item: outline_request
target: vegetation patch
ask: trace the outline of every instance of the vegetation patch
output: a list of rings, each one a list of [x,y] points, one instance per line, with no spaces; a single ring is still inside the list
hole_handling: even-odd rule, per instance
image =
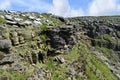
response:
[[[5,20],[4,19],[0,17],[0,25],[1,25],[5,24]]]
[[[48,29],[48,28],[47,24],[44,23],[40,26],[40,30],[43,31],[49,30]]]
[[[58,65],[57,67],[57,63],[53,61],[53,58],[49,58],[49,60],[46,64],[47,69],[49,69],[52,73],[52,80],[61,80],[66,79],[66,75],[67,69],[65,64],[61,65],[62,66]]]
[[[120,31],[117,31],[117,35],[120,39]]]
[[[80,58],[80,53],[77,47],[75,47],[71,50],[73,51],[71,51],[67,54],[63,54],[62,57],[66,59],[66,60],[70,62],[67,63],[70,63],[76,60],[78,60],[79,56]]]
[[[26,80],[26,79],[28,75],[29,74],[24,73],[20,73],[15,71],[7,72],[1,72],[3,70],[0,70],[0,71],[0,77],[4,77],[5,76],[9,78],[9,80]]]
[[[93,55],[91,51],[87,46],[87,45],[85,41],[82,41],[78,44],[80,44],[81,51],[80,49],[81,53],[80,51],[81,57],[78,58],[83,58],[84,61],[86,61],[85,68],[85,75],[87,76],[87,80],[117,80],[117,79],[106,65],[99,60],[94,54]],[[111,54],[109,52],[111,51],[109,50],[104,48],[103,51],[108,53],[105,54]]]
[[[112,42],[113,40],[113,38],[108,34],[104,34],[103,37],[103,39],[108,40],[106,41]]]
[[[4,54],[1,50],[0,52],[0,57],[1,59],[4,55]]]
[[[100,52],[105,53],[103,54],[109,58],[112,58],[112,49],[110,49],[103,47],[96,46],[95,48]]]

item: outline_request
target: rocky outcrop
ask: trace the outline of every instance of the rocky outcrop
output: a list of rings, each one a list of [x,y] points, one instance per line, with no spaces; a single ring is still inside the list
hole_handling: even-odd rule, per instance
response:
[[[94,46],[99,45],[97,46],[105,47],[119,51],[119,39],[118,35],[119,29],[119,22],[118,24],[119,20],[119,17],[112,17],[114,18],[106,17],[83,17],[79,18],[73,18],[67,19],[69,20],[65,23],[68,24],[73,25],[79,27],[81,27],[81,31],[85,30],[84,31],[86,36],[87,34],[91,39],[93,47]]]
[[[50,40],[49,41],[51,46],[56,52],[61,53],[65,53],[65,51],[69,50],[67,49],[72,49],[73,47],[74,44],[75,46],[76,35],[77,37],[77,32],[79,32],[79,28],[78,28],[71,26],[66,26],[62,28],[55,28],[51,30],[46,30],[48,31],[42,32],[44,33],[48,36]],[[57,45],[54,45],[55,44]]]
[[[96,78],[94,79],[98,79],[102,80],[106,79],[107,80],[112,80],[110,79],[116,80],[116,75],[118,79],[120,74],[119,71],[119,57],[118,59],[120,48],[120,42],[119,44],[120,36],[120,31],[119,17],[86,17],[66,18],[60,17],[50,14],[41,14],[33,12],[27,12],[5,11],[0,11],[0,75],[0,79],[4,79],[23,80],[23,78],[27,80],[39,80],[37,79],[44,80],[68,80],[68,79],[72,80],[77,79],[75,80],[84,79],[88,80]],[[103,49],[97,49],[98,46],[102,48]]]

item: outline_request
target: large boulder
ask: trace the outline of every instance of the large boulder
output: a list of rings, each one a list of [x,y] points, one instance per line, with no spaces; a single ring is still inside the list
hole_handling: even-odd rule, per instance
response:
[[[12,22],[13,19],[11,15],[5,15],[5,19],[7,20],[11,20]]]
[[[9,49],[12,45],[11,41],[9,40],[5,40],[7,39],[3,40],[0,40],[0,49]]]
[[[31,31],[33,30],[18,30],[17,33],[18,31],[18,35],[23,37],[25,41],[26,40],[31,40],[34,35],[35,34]]]

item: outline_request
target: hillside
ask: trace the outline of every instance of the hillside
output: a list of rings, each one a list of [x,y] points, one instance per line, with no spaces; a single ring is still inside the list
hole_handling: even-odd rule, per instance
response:
[[[99,17],[95,16],[66,18],[61,17],[50,14],[42,14],[34,12],[24,12],[10,11],[4,10],[6,11],[0,11],[0,80],[119,80],[120,78],[120,16],[101,16]]]

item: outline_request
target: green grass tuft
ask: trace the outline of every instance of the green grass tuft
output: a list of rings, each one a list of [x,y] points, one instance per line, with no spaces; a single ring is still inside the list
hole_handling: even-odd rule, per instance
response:
[[[113,40],[113,38],[108,34],[104,34],[103,37],[103,39],[108,40],[106,41],[112,42]]]
[[[48,28],[47,24],[44,23],[40,26],[40,30],[43,31],[49,30],[48,29]]]

